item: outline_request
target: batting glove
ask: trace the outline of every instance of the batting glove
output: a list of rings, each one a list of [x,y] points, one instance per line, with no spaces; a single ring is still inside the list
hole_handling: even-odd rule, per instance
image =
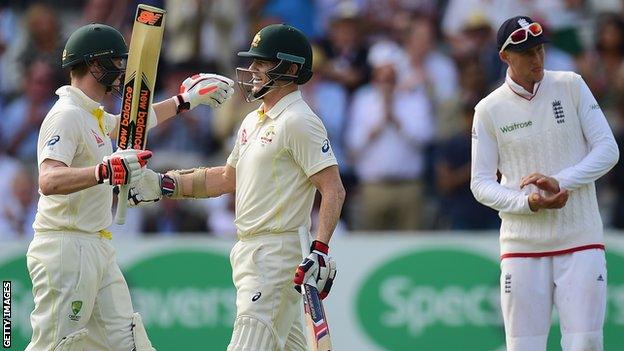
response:
[[[136,183],[136,185],[130,189],[128,199],[128,206],[131,207],[141,206],[158,201],[163,197],[168,197],[173,194],[176,185],[174,180],[168,175],[155,172],[150,169],[145,169],[144,174],[140,181]]]
[[[328,255],[329,246],[322,242],[315,240],[311,246],[311,253],[302,262],[297,268],[293,281],[297,291],[301,292],[301,284],[308,282],[310,279],[314,279],[321,299],[327,297],[330,291],[337,272],[336,268],[336,264],[332,257]]]
[[[214,108],[218,108],[228,99],[234,94],[234,82],[229,78],[219,75],[213,74],[201,73],[185,79],[180,87],[178,96],[173,97],[177,107],[177,114],[194,108],[200,104],[208,105]]]
[[[95,177],[99,185],[106,182],[112,186],[132,184],[140,179],[148,160],[152,155],[151,151],[132,149],[120,149],[111,155],[103,158],[103,162],[99,164],[95,167]]]

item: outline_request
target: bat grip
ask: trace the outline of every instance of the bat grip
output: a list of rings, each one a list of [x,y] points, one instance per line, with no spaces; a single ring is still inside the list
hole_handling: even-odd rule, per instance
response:
[[[119,225],[123,225],[125,223],[128,197],[129,191],[130,190],[128,185],[122,185],[120,189],[118,196],[117,206],[115,216],[115,223]]]

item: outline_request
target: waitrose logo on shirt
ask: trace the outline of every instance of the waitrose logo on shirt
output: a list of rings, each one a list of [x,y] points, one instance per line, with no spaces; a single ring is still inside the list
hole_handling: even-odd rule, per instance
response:
[[[522,128],[529,127],[533,124],[531,120],[527,121],[510,124],[502,127],[500,127],[501,132],[504,133],[511,132]]]

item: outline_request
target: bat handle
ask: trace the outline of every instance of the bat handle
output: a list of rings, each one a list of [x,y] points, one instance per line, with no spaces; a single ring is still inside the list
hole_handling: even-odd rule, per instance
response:
[[[120,189],[118,196],[117,206],[115,216],[115,223],[122,226],[125,222],[126,216],[127,205],[129,190],[129,185],[122,185]]]

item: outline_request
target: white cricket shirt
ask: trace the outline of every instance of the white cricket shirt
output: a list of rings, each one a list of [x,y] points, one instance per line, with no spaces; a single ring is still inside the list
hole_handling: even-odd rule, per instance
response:
[[[39,166],[46,158],[62,162],[68,166],[77,168],[93,166],[101,162],[104,157],[112,154],[112,143],[108,133],[113,130],[117,122],[116,117],[103,111],[100,105],[75,87],[64,86],[55,91],[59,98],[45,118],[40,129],[37,149]],[[34,232],[69,231],[74,232],[95,233],[108,227],[112,221],[111,207],[112,201],[112,186],[105,184],[101,184],[67,195],[55,195],[45,196],[40,193],[37,213],[33,226]]]
[[[594,181],[606,173],[618,160],[618,149],[606,119],[590,90],[579,75],[571,72],[546,71],[543,80],[535,85],[534,92],[527,92],[508,77],[506,82],[481,101],[475,108],[475,118],[473,123],[471,188],[478,201],[498,211],[502,220],[500,239],[502,257],[524,253],[547,255],[569,252],[603,244],[603,229],[597,203]],[[538,172],[556,178],[562,188],[568,189],[570,193],[566,206],[561,209],[531,211],[528,204],[528,194],[537,189],[532,185],[520,190],[519,185],[521,178],[534,172]],[[501,184],[496,181],[496,170],[502,173]]]
[[[298,90],[283,97],[276,105],[264,114],[254,111],[246,116],[238,132],[235,146],[227,161],[228,165],[236,168],[236,217],[235,222],[239,239],[262,233],[273,233],[296,232],[298,227],[302,225],[309,227],[311,211],[316,190],[308,177],[330,166],[337,165],[325,128],[321,120],[302,99]]]

